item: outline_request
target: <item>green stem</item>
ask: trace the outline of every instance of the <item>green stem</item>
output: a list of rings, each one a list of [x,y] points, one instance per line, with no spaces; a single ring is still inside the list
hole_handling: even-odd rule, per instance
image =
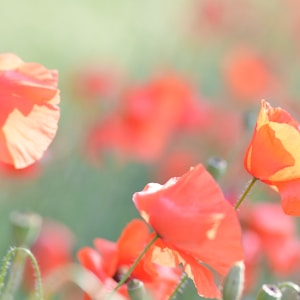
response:
[[[160,236],[156,233],[155,235],[146,246],[129,269],[127,272],[118,283],[109,296],[108,299],[112,299],[111,298],[116,291],[126,282],[144,255],[154,243]]]
[[[10,300],[14,299],[14,293],[16,292],[20,285],[23,273],[26,257],[29,257],[33,266],[35,272],[36,284],[36,299],[43,300],[43,294],[41,280],[41,276],[37,261],[31,251],[25,248],[19,247],[15,248],[11,248],[6,255],[4,261],[4,265],[3,265],[0,277],[0,286],[2,287],[4,284],[4,278],[7,271],[9,267],[11,259],[15,255],[10,271],[10,273],[7,284],[5,286],[3,293],[1,291],[1,300]]]
[[[253,186],[257,180],[257,178],[253,177],[252,179],[243,193],[238,201],[234,207],[236,211],[237,210],[243,201],[250,191]]]
[[[169,300],[175,299],[176,295],[179,293],[186,282],[188,278],[188,275],[185,273],[183,273],[182,277],[179,283],[176,288],[171,295],[169,299],[171,299]]]

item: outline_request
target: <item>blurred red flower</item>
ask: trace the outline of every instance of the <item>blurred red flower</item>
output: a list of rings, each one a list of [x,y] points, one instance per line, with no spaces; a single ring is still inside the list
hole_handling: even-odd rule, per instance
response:
[[[144,190],[133,195],[133,200],[142,217],[150,224],[160,237],[155,244],[146,255],[153,261],[162,265],[177,266],[181,263],[185,271],[194,282],[198,291],[199,295],[209,298],[218,298],[220,294],[213,277],[212,269],[221,276],[225,276],[235,262],[243,260],[243,251],[241,243],[241,232],[238,219],[232,206],[225,199],[218,185],[202,165],[197,165],[181,177],[171,179],[164,185],[152,183],[147,185]]]
[[[116,150],[121,154],[145,162],[151,162],[159,158],[163,153],[170,140],[178,129],[187,130],[199,130],[199,128],[204,127],[210,122],[209,111],[208,107],[198,101],[196,94],[188,83],[177,76],[173,75],[166,75],[154,80],[143,86],[133,87],[125,94],[118,111],[113,113],[107,118],[96,125],[89,136],[89,149],[92,154],[98,151],[107,148]]]
[[[107,66],[99,65],[99,63],[95,63],[86,66],[77,71],[74,75],[72,79],[73,88],[76,95],[85,99],[90,100],[95,100],[104,98],[108,98],[114,95],[118,89],[120,84],[120,75],[117,71],[112,68]]]
[[[57,71],[47,69],[41,65],[36,63],[24,63],[20,58],[13,54],[8,53],[0,55],[0,126],[1,130],[0,135],[0,160],[5,163],[13,165],[16,168],[25,168],[39,159],[52,141],[56,133],[60,113],[58,105],[60,100],[59,93],[57,86]]]
[[[272,83],[273,77],[266,62],[257,54],[251,48],[241,47],[231,52],[226,58],[224,64],[224,74],[225,80],[229,89],[236,99],[248,101],[257,102],[269,89]]]
[[[199,155],[193,149],[185,147],[178,148],[168,152],[158,163],[155,169],[154,173],[154,177],[159,181],[167,181],[170,177],[179,176],[185,172],[190,166],[195,164],[199,160],[198,157]]]
[[[259,270],[261,266],[260,262],[263,256],[266,258],[272,274],[283,277],[289,275],[296,274],[300,266],[300,242],[297,237],[297,225],[295,219],[283,213],[281,207],[276,204],[268,203],[260,203],[248,207],[241,215],[241,221],[243,225],[243,237],[245,253],[246,277],[246,288],[253,286],[257,279]]]
[[[70,229],[63,224],[56,221],[50,220],[44,220],[41,230],[37,239],[32,246],[31,250],[33,254],[37,260],[41,273],[42,278],[45,278],[53,272],[59,268],[64,266],[72,262],[72,250],[74,242],[74,236]],[[34,285],[34,281],[35,277],[33,268],[29,262],[27,261],[25,271],[24,282],[26,287],[31,290]]]
[[[94,273],[108,290],[113,290],[135,260],[142,251],[151,238],[147,225],[141,220],[135,219],[130,222],[124,229],[121,235],[116,243],[104,239],[98,238],[94,240],[95,249],[88,247],[82,248],[77,255],[80,262],[84,267]],[[167,300],[175,289],[180,280],[182,271],[178,268],[172,268],[164,267],[151,263],[147,262],[142,257],[142,259],[132,273],[130,279],[136,279],[142,281],[153,299],[160,300]],[[127,286],[123,284],[118,291],[122,295],[128,299]],[[85,299],[90,299],[89,295],[85,295]]]
[[[262,100],[260,109],[252,139],[247,149],[244,161],[244,165],[246,169],[251,175],[272,187],[280,193],[282,207],[285,213],[291,215],[300,215],[300,150],[300,128],[298,123],[292,118],[290,114],[281,108],[272,108],[268,102]]]

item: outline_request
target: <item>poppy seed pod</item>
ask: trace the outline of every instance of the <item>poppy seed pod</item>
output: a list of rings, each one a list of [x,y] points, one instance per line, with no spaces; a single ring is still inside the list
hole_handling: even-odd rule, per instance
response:
[[[279,288],[275,285],[270,285],[264,284],[261,289],[256,299],[257,300],[281,300],[283,295]]]

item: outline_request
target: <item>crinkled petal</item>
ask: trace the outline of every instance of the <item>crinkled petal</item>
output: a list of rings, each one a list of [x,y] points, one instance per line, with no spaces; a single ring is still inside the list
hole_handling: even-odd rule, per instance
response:
[[[205,267],[192,256],[184,253],[182,251],[169,248],[160,238],[155,243],[146,254],[146,260],[149,260],[157,264],[162,266],[171,268],[178,267],[181,263],[184,270],[187,274],[194,282],[198,291],[199,295],[208,298],[215,298],[220,295],[213,278],[212,272]]]
[[[40,159],[52,141],[57,131],[57,126],[60,115],[59,109],[56,105],[48,104],[42,105],[34,105],[28,114],[29,115],[23,115],[19,110],[15,109],[10,113],[0,133],[0,160],[6,163],[14,165],[17,168],[23,168],[33,163],[37,160]]]
[[[0,55],[0,130],[0,160],[5,163],[12,165],[16,168],[24,168],[41,158],[43,154],[52,141],[56,133],[60,113],[57,104],[59,104],[60,98],[57,88],[57,71],[53,70],[48,70],[40,64],[34,63],[25,63],[15,55],[9,53]]]
[[[222,274],[226,273],[233,263],[243,259],[243,252],[241,242],[241,232],[239,223],[234,210],[231,206],[225,199],[220,189],[210,174],[206,171],[202,165],[198,165],[180,178],[174,178],[169,181],[163,186],[156,184],[149,184],[143,191],[134,194],[133,200],[137,208],[145,219],[161,237],[168,247],[191,255],[211,266]]]
[[[190,256],[184,255],[182,257],[182,261],[184,269],[187,274],[193,281],[195,285],[199,295],[202,297],[209,298],[220,298],[220,292],[215,284],[212,272],[204,266],[197,262],[198,261]]]

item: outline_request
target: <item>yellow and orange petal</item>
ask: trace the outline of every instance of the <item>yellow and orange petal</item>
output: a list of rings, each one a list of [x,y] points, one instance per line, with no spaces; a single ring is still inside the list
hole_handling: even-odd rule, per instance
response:
[[[163,248],[168,248],[176,252],[177,256],[171,253],[163,258],[164,262],[169,260],[169,264],[173,266],[179,261],[186,265],[186,272],[194,279],[198,289],[199,294],[206,297],[215,297],[216,288],[212,280],[212,276],[201,263],[208,265],[220,274],[224,276],[235,262],[243,259],[243,252],[241,244],[241,232],[238,220],[235,212],[233,208],[225,199],[219,187],[211,176],[202,165],[197,165],[188,172],[179,178],[172,178],[165,185],[155,184],[148,184],[143,191],[134,194],[133,200],[142,217],[147,221],[160,236],[164,244]],[[201,283],[197,279],[207,275],[207,280],[212,286],[204,286],[200,289]],[[156,261],[158,262],[162,259],[156,253]],[[205,291],[209,291],[209,294],[205,294]]]
[[[59,91],[57,88],[57,71],[47,69],[41,65],[36,63],[25,63],[15,55],[9,53],[0,55],[0,105],[1,109],[0,116],[0,160],[5,163],[13,165],[16,168],[24,168],[41,158],[55,136],[60,113],[58,105],[60,100]]]
[[[253,136],[246,153],[244,162],[246,170],[255,177],[263,181],[270,182],[277,182],[287,180],[291,180],[300,177],[300,155],[299,151],[300,143],[300,126],[287,112],[280,108],[273,109],[264,99],[261,103],[261,109],[257,121],[256,127],[254,131]]]
[[[261,107],[252,139],[245,154],[244,165],[246,170],[253,176],[267,184],[280,193],[283,210],[288,214],[293,215],[300,215],[300,198],[298,185],[300,181],[300,126],[298,122],[292,118],[290,114],[281,108],[272,108],[270,104],[262,99]]]

